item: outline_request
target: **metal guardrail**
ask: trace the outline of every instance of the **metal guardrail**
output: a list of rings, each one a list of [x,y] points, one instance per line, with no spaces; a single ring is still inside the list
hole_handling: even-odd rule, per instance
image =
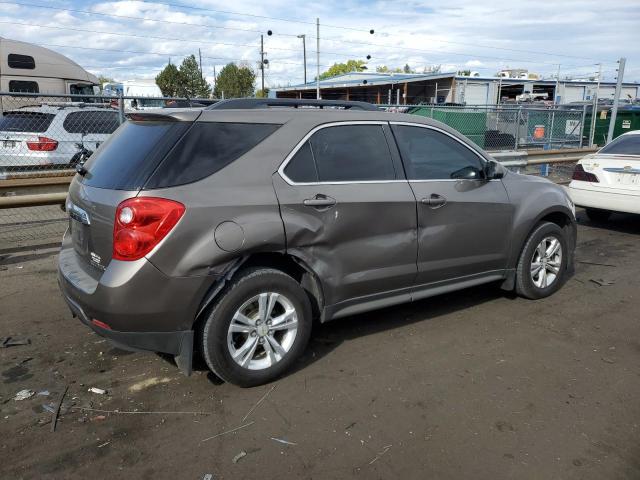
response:
[[[23,178],[17,177],[0,180],[0,209],[57,204],[63,204],[66,198],[69,185],[73,177],[70,170],[57,172],[57,176],[31,178]],[[598,150],[594,148],[586,148],[582,149],[540,150],[529,150],[496,152],[491,155],[503,165],[509,167],[525,167],[535,165],[566,163],[576,162],[586,155]]]

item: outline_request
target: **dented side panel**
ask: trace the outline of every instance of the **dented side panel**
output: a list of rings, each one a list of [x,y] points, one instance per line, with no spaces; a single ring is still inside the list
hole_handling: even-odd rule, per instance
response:
[[[417,246],[417,227],[415,197],[406,181],[367,183],[305,185],[289,186],[277,173],[272,176],[279,203],[286,236],[287,252],[300,258],[322,279],[326,305],[332,305],[344,300],[413,286],[417,270],[416,264]],[[303,204],[305,199],[312,198],[319,194],[333,198],[337,201],[334,206],[317,208]]]

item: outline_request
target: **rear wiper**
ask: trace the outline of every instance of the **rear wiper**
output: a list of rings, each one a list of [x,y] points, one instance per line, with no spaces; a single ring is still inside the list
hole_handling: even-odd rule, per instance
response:
[[[88,173],[88,171],[83,165],[79,164],[77,165],[76,165],[75,169],[78,174],[83,177]]]

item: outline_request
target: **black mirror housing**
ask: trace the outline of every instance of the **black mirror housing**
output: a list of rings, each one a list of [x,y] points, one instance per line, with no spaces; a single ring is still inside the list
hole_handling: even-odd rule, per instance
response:
[[[493,161],[488,161],[485,166],[484,172],[487,180],[496,179],[500,179],[504,177],[505,172],[504,167],[497,162]]]

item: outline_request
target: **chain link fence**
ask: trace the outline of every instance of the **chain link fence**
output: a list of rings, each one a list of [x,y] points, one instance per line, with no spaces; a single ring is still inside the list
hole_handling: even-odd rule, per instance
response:
[[[565,106],[552,106],[544,107],[524,105],[488,105],[468,106],[446,105],[377,105],[384,110],[424,116],[444,123],[463,134],[486,151],[505,150],[579,148],[586,144],[585,128],[586,106],[568,110]]]
[[[127,113],[144,110],[177,107],[203,107],[215,101],[207,99],[164,98],[118,96],[52,95],[0,93],[0,197],[15,195],[9,184],[35,178],[62,176],[69,177],[75,173],[74,167],[89,156],[125,121]],[[380,105],[383,110],[396,111],[429,117],[449,125],[486,150],[506,150],[540,148],[575,148],[583,145],[583,128],[586,111],[520,106]],[[0,208],[0,250],[38,242],[48,243],[58,241],[66,226],[64,213],[56,205],[21,208]],[[559,166],[531,167],[521,173],[548,175],[563,182],[570,177],[573,166],[564,164]]]

